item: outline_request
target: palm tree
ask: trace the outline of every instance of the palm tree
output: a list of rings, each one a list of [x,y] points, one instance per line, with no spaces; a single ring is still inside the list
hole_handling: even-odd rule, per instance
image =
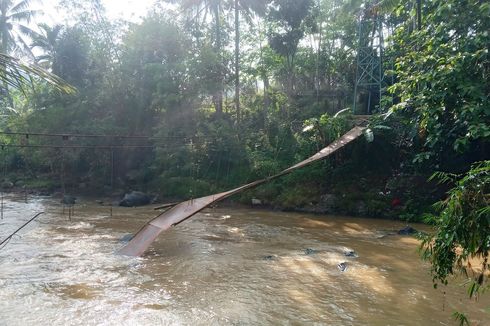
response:
[[[196,22],[200,21],[201,18],[205,22],[209,13],[212,17],[214,28],[214,51],[219,61],[220,68],[217,74],[217,88],[212,95],[212,100],[215,107],[216,114],[218,117],[222,115],[223,109],[223,81],[224,77],[222,57],[222,39],[221,13],[223,9],[222,0],[166,0],[167,2],[174,3],[178,3],[181,8],[191,16],[194,16],[189,20]],[[193,10],[195,10],[195,16],[194,14]]]
[[[15,2],[11,0],[0,0],[0,53],[21,55],[26,54],[32,57],[32,52],[25,37],[31,38],[36,34],[32,29],[27,26],[38,11],[29,9],[31,1],[29,0],[22,0],[18,2]]]
[[[245,16],[250,23],[251,21],[250,17],[254,14],[264,15],[266,10],[267,5],[269,1],[263,0],[234,0],[233,6],[234,10],[234,18],[235,40],[235,47],[234,51],[235,63],[235,106],[237,117],[237,124],[240,125],[241,116],[240,101],[240,66],[239,62],[240,56],[240,11],[244,12]]]
[[[14,2],[11,0],[0,0],[0,53],[7,55],[12,54],[19,55],[26,54],[32,57],[33,56],[25,38],[36,34],[29,27],[24,25],[29,23],[37,11],[28,9],[30,2],[29,0],[22,0],[19,2]],[[9,84],[6,80],[9,80],[8,73],[8,61],[3,60],[0,67],[1,78],[3,81],[3,88],[2,90],[11,107],[13,106],[13,101],[8,90]]]
[[[214,48],[219,60],[222,61],[222,35],[221,16],[224,10],[234,10],[235,47],[235,72],[234,76],[235,82],[235,104],[237,115],[237,121],[239,124],[240,117],[239,88],[240,90],[239,67],[240,37],[240,12],[242,12],[250,23],[252,14],[261,14],[265,13],[266,8],[270,0],[183,0],[179,2],[181,7],[185,10],[196,9],[196,14],[194,19],[201,17],[205,20],[208,13],[212,16],[214,27]],[[219,74],[219,88],[213,96],[213,100],[218,117],[222,113],[223,91],[223,70]],[[175,4],[176,0],[166,0]]]
[[[60,91],[67,93],[74,93],[76,89],[57,76],[36,65],[30,64],[12,56],[9,54],[22,55],[26,54],[32,57],[31,49],[28,45],[26,37],[36,37],[36,33],[26,25],[36,15],[37,11],[29,9],[31,1],[27,0],[23,0],[16,2],[9,0],[0,0],[0,84],[4,84],[2,90],[8,100],[11,107],[13,106],[13,102],[9,92],[9,87],[24,90],[25,86],[30,85],[34,78],[43,80],[50,84]]]
[[[56,56],[56,45],[59,39],[63,26],[58,24],[52,27],[43,23],[38,25],[40,29],[41,33],[34,36],[33,41],[31,45],[31,49],[37,48],[42,50],[43,54],[36,56],[35,59],[36,63],[48,69],[52,66]]]

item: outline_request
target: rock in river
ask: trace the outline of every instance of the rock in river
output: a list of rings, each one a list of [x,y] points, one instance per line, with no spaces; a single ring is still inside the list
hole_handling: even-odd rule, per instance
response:
[[[316,250],[311,248],[308,248],[304,249],[305,256],[306,255],[312,255],[318,253],[318,250]]]
[[[348,267],[347,268],[347,264],[346,262],[342,262],[337,265],[338,269],[342,272],[345,272],[346,271]]]
[[[358,254],[353,250],[348,250],[344,251],[344,256],[353,258],[357,258],[358,256]]]
[[[264,259],[262,260],[271,261],[276,260],[277,257],[274,255],[266,255],[262,257]]]
[[[411,235],[419,232],[415,229],[409,226],[407,226],[401,229],[397,232],[400,235]]]
[[[152,197],[142,192],[136,191],[132,191],[131,193],[127,194],[125,194],[123,199],[119,202],[119,206],[128,207],[142,206],[145,205],[150,204],[152,200]]]

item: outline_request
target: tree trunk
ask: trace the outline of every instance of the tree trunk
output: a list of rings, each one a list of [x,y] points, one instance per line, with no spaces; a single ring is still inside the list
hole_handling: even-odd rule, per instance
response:
[[[320,63],[319,63],[321,55],[322,37],[322,22],[320,22],[319,25],[319,37],[317,46],[318,46],[316,55],[315,70],[315,83],[316,95],[316,99],[317,105],[320,101],[319,95],[320,89],[320,78],[319,69]]]
[[[422,20],[421,5],[421,1],[423,0],[417,0],[417,27],[419,31],[421,30],[422,26]]]
[[[269,80],[266,73],[263,73],[262,77],[264,86],[264,113],[265,115],[269,108],[271,103],[269,95]]]
[[[8,101],[9,106],[13,109],[14,105],[12,97],[9,91],[9,86],[6,80],[4,80],[3,83],[3,88],[4,86],[3,92],[5,97]],[[8,46],[8,38],[6,33],[5,30],[2,34],[2,38],[0,46],[0,52],[6,54],[8,54],[9,50],[7,44]],[[2,71],[6,73],[6,65],[2,66]],[[5,19],[5,15],[2,15],[1,19]]]
[[[287,68],[288,72],[287,81],[287,86],[286,92],[289,98],[291,99],[294,97],[295,91],[296,78],[295,73],[295,61],[294,63],[295,57],[295,53],[293,53],[287,55]]]
[[[216,91],[213,95],[213,100],[215,107],[216,115],[221,118],[223,111],[223,62],[221,50],[222,46],[221,33],[220,10],[220,0],[216,0],[213,4],[212,8],[215,21],[215,31],[216,35],[215,49],[218,59],[218,87]]]
[[[263,50],[262,41],[260,38],[259,48],[260,46],[260,64],[262,68],[261,71],[261,77],[263,82],[264,92],[264,106],[263,110],[264,122],[264,126],[265,124],[265,118],[267,115],[268,108],[270,107],[269,87],[269,80],[266,72],[264,67],[263,54]]]
[[[240,35],[239,12],[239,0],[235,0],[234,7],[235,13],[235,106],[237,117],[237,125],[239,126],[241,121],[240,98],[240,89],[239,66],[239,61],[240,39]]]

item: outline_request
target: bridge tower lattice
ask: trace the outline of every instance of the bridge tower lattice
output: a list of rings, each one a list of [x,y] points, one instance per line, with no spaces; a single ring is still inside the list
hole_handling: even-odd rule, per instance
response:
[[[378,13],[377,5],[369,2],[367,2],[358,15],[358,42],[356,72],[354,88],[353,114],[370,114],[379,109],[381,98],[386,87],[384,71],[383,72],[384,40],[383,32],[387,30],[384,26],[383,21],[383,16]]]

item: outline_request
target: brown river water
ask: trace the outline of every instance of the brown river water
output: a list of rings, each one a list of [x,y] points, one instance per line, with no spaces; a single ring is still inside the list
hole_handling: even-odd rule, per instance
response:
[[[77,204],[72,219],[62,213],[61,205],[55,199],[29,198],[27,203],[20,199],[6,197],[3,219],[0,223],[0,241],[37,212],[45,212],[0,250],[0,325],[410,325],[456,325],[451,315],[454,309],[468,313],[474,325],[490,325],[490,294],[482,296],[478,302],[467,299],[461,280],[454,280],[450,286],[433,289],[428,265],[421,262],[416,251],[418,243],[413,237],[386,234],[405,226],[401,222],[229,208],[208,209],[161,235],[143,258],[119,256],[113,253],[124,244],[119,240],[126,234],[134,232],[155,215],[152,207],[132,208],[114,208],[112,218],[108,207],[87,201]],[[345,257],[344,252],[354,250],[359,257]],[[342,273],[336,265],[345,261],[347,269]],[[428,229],[419,224],[415,228]]]

